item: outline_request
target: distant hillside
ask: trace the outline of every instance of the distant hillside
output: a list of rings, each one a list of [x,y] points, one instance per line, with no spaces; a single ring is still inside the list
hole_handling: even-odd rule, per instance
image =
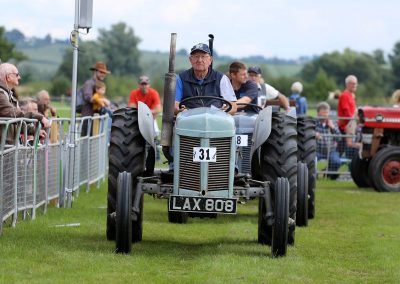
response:
[[[214,67],[218,68],[218,66],[230,64],[233,60],[239,60],[243,62],[248,66],[255,65],[262,66],[267,69],[272,77],[279,77],[284,76],[289,77],[297,75],[301,70],[304,64],[305,63],[270,63],[266,63],[265,60],[260,62],[255,60],[254,57],[236,59],[226,56],[220,58],[217,56],[214,61]],[[167,72],[169,59],[169,53],[165,52],[153,51],[141,51],[142,55],[140,61],[144,71],[145,69],[149,74],[153,74],[152,69],[154,66],[161,67],[162,74]],[[188,60],[188,55],[183,55],[178,53],[176,56],[175,65],[175,70],[177,71],[186,69],[190,67],[190,64]]]
[[[6,31],[5,36],[8,40],[16,45],[16,49],[27,55],[30,59],[20,63],[20,68],[23,74],[29,74],[31,80],[47,80],[51,79],[57,70],[61,63],[65,52],[72,52],[72,48],[68,40],[53,39],[49,34],[43,38],[33,37],[26,37],[20,30],[14,29],[10,31]],[[216,49],[214,52],[214,67],[218,69],[221,67],[221,71],[226,71],[228,66],[232,61],[237,60],[241,61],[248,65],[257,65],[268,71],[266,76],[275,77],[279,77],[284,76],[289,77],[297,75],[305,63],[313,59],[305,56],[296,60],[279,58],[275,57],[271,58],[266,58],[260,55],[254,55],[244,58],[234,58],[228,55],[219,55]],[[140,59],[140,64],[144,72],[152,76],[163,76],[168,70],[168,60],[169,56],[168,52],[152,51],[141,51],[142,55]],[[188,55],[188,50],[182,49],[177,52],[175,63],[176,63],[175,70],[178,71],[189,68]]]
[[[54,75],[62,61],[63,56],[65,52],[72,52],[72,48],[66,43],[59,42],[37,47],[31,46],[19,46],[18,49],[29,57],[29,60],[20,63],[20,67],[23,72],[33,73],[33,80],[48,80]],[[162,76],[167,72],[168,68],[169,55],[168,52],[150,51],[141,51],[142,55],[140,59],[140,63],[144,72],[150,75],[157,75]],[[267,69],[272,77],[291,76],[298,74],[304,64],[288,63],[284,61],[281,63],[265,63],[265,60],[257,60],[257,57],[243,58],[239,60],[249,65],[259,65]],[[178,53],[176,57],[176,62],[175,70],[177,71],[189,68],[189,64],[187,55]],[[214,66],[226,65],[236,59],[226,56],[217,56],[214,62]]]
[[[29,60],[20,63],[22,68],[35,69],[39,71],[43,75],[48,75],[50,76],[56,72],[60,64],[61,64],[64,53],[69,49],[69,45],[62,43],[56,43],[52,44],[38,47],[18,47],[17,49],[26,54],[29,58]]]

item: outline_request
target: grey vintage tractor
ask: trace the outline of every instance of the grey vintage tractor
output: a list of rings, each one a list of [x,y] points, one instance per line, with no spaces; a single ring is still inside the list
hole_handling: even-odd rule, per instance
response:
[[[278,101],[268,103],[275,105],[272,109],[272,123],[283,120],[281,124],[285,125],[275,134],[283,137],[294,134],[297,138],[297,147],[291,147],[291,153],[282,153],[282,148],[277,147],[276,155],[273,157],[265,157],[272,162],[270,171],[277,171],[276,175],[288,178],[290,185],[290,213],[291,223],[300,226],[308,226],[308,218],[313,218],[315,213],[315,159],[316,155],[315,136],[315,123],[312,118],[303,116],[297,117],[294,108],[286,115],[279,111]],[[257,164],[252,169],[250,152],[252,143],[253,135],[261,131],[254,131],[257,118],[259,113],[263,109],[258,106],[251,104],[245,104],[243,111],[238,111],[234,116],[236,128],[238,150],[237,165],[238,172],[248,177],[257,174]],[[289,226],[289,243],[294,243],[294,226]]]
[[[237,214],[237,203],[242,199],[259,198],[258,221],[258,243],[271,245],[271,256],[283,256],[287,252],[290,206],[290,186],[286,171],[297,171],[297,167],[285,167],[296,160],[297,144],[296,122],[280,112],[273,112],[271,107],[264,108],[256,117],[250,151],[251,177],[243,179],[237,171],[237,138],[234,118],[223,110],[207,106],[208,97],[196,97],[191,99],[200,100],[205,106],[187,110],[174,117],[175,85],[174,63],[176,35],[172,34],[171,41],[169,71],[165,77],[163,112],[163,122],[161,140],[164,155],[173,166],[173,171],[154,171],[155,151],[152,114],[146,105],[140,103],[138,108],[126,108],[115,111],[113,117],[110,146],[107,218],[107,239],[116,241],[116,252],[131,253],[132,243],[141,241],[143,229],[143,194],[148,193],[168,198],[168,220],[172,223],[186,223],[189,217],[202,216],[212,217],[218,214]],[[224,101],[225,105],[229,106],[230,102]]]

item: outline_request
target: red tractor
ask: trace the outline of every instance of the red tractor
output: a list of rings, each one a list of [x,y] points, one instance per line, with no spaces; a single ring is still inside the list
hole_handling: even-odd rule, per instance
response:
[[[351,167],[351,174],[354,181],[359,187],[373,187],[380,192],[400,192],[400,108],[370,107],[363,107],[358,110],[359,122],[362,127],[361,134],[361,139],[362,147],[359,155],[355,155],[352,160]]]

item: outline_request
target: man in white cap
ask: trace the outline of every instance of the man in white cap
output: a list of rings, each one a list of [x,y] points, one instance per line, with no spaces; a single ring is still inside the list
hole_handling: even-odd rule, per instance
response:
[[[260,68],[256,66],[253,66],[248,68],[248,75],[249,79],[257,83],[259,91],[259,99],[258,104],[261,108],[265,106],[265,102],[269,100],[278,100],[281,107],[288,111],[290,110],[289,102],[286,96],[285,96],[273,87],[271,85],[264,83],[261,76],[262,72]]]

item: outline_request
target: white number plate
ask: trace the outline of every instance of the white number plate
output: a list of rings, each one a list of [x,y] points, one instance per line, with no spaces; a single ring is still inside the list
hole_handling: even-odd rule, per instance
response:
[[[244,147],[248,146],[248,135],[236,135],[236,145],[239,147]]]
[[[213,147],[193,147],[193,161],[196,162],[216,162],[217,160],[217,155],[216,157],[217,152],[217,148]]]
[[[169,210],[172,211],[190,212],[209,213],[235,214],[237,210],[237,199],[229,198],[213,198],[197,197],[181,196],[177,196],[171,195],[169,199]]]

